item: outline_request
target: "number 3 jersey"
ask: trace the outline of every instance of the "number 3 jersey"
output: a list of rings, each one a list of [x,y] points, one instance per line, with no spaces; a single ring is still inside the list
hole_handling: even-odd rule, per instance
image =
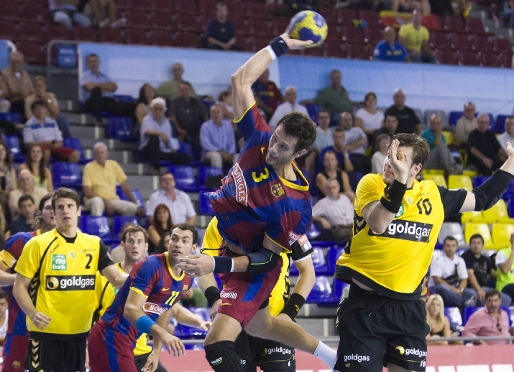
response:
[[[104,323],[109,327],[129,337],[133,343],[135,342],[139,334],[136,328],[123,315],[125,304],[129,295],[129,291],[133,291],[148,298],[143,307],[143,311],[154,320],[155,320],[167,310],[173,306],[191,286],[191,278],[186,276],[183,272],[178,278],[173,274],[169,259],[168,252],[150,256],[141,260],[134,264],[129,277],[117,294],[112,304],[105,312],[98,324]]]
[[[310,244],[304,235],[310,226],[312,216],[308,182],[293,161],[293,167],[299,182],[293,182],[282,178],[275,172],[274,168],[265,162],[270,138],[272,133],[254,103],[236,124],[246,140],[237,162],[222,181],[222,186],[218,191],[207,194],[218,220],[218,228],[220,233],[225,240],[240,247],[247,253],[258,251],[262,248],[262,243],[265,235],[287,251],[291,251],[291,245],[295,242]]]
[[[422,279],[427,273],[442,223],[446,217],[459,213],[466,196],[466,190],[450,190],[438,186],[432,181],[414,181],[412,187],[405,192],[400,209],[383,234],[377,234],[370,230],[362,215],[362,211],[369,203],[380,200],[386,187],[381,174],[367,174],[359,183],[356,194],[353,230],[353,237],[338,260],[335,274],[336,278],[351,283],[354,279],[386,296],[407,299],[419,299]]]

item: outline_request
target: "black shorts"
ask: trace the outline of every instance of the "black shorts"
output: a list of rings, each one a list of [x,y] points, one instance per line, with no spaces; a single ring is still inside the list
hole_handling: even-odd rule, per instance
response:
[[[40,338],[36,335],[30,334],[29,339],[29,345],[25,361],[25,365],[26,371],[43,372],[67,372],[74,371],[85,372],[86,346],[87,336],[78,336],[59,340],[45,338],[47,337]]]
[[[141,371],[142,369],[145,365],[147,360],[150,353],[145,354],[139,355],[134,357],[135,364],[138,371]],[[155,372],[167,372],[167,369],[162,365],[160,361],[159,360],[158,366]]]
[[[337,316],[340,340],[338,350],[338,356],[334,371],[352,371],[381,372],[386,365],[390,363],[412,371],[425,371],[427,354],[426,336],[429,331],[429,327],[426,321],[426,313],[425,302],[421,300],[397,300],[379,295],[375,292],[367,292],[360,289],[356,285],[352,285],[348,299],[342,300],[339,306]]]
[[[296,367],[295,354],[294,349],[281,343],[275,341],[258,338],[249,335],[243,330],[239,335],[235,342],[235,348],[238,355],[241,359],[242,368],[246,372],[255,372],[258,366],[263,372],[270,371],[281,371],[296,372]]]

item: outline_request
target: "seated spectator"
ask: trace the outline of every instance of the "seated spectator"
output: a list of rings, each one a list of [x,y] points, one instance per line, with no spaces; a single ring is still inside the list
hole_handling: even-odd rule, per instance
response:
[[[196,97],[192,95],[191,83],[183,81],[179,87],[179,96],[171,100],[168,115],[169,120],[174,122],[178,136],[181,141],[191,143],[195,156],[200,152],[199,136],[200,128],[200,124],[208,120],[208,117],[206,108],[202,101]]]
[[[106,145],[101,142],[97,142],[93,147],[93,156],[94,160],[85,165],[83,172],[84,209],[89,210],[93,216],[101,216],[105,212],[109,217],[115,213],[131,216],[138,214],[141,218],[144,214],[143,208],[137,206],[136,200],[127,181],[127,176],[117,161],[108,159],[108,150]],[[116,186],[118,183],[129,200],[121,200],[116,193]]]
[[[28,169],[24,169],[18,173],[17,184],[17,188],[12,190],[9,194],[9,199],[8,203],[12,218],[18,214],[18,201],[22,195],[30,195],[33,199],[35,205],[38,205],[40,201],[48,192],[46,188],[34,186],[34,180],[32,175]]]
[[[316,175],[316,185],[319,192],[319,197],[324,199],[325,195],[326,183],[328,179],[334,179],[338,181],[340,193],[348,197],[349,200],[353,203],[355,199],[355,194],[351,188],[348,176],[346,172],[339,169],[336,154],[333,150],[329,150],[324,152],[323,161],[323,170]]]
[[[50,92],[47,92],[46,81],[44,77],[39,75],[33,78],[34,93],[25,98],[25,115],[28,121],[33,116],[31,108],[32,103],[37,100],[41,100],[47,102],[48,115],[57,122],[60,131],[61,131],[63,138],[68,138],[72,137],[70,131],[68,121],[65,115],[60,113],[57,100],[54,94]]]
[[[352,236],[352,229],[354,213],[353,205],[349,198],[345,195],[340,193],[339,181],[334,178],[330,178],[326,181],[324,191],[327,196],[321,199],[313,206],[312,213],[314,222],[318,222],[324,230],[314,240],[333,241],[348,241]]]
[[[9,237],[19,232],[27,232],[34,231],[33,225],[35,224],[35,218],[36,206],[33,198],[29,195],[22,195],[18,200],[17,204],[19,213],[13,220],[10,224],[9,229],[10,232]]]
[[[376,133],[382,126],[384,118],[384,113],[381,111],[376,109],[377,99],[375,92],[368,92],[365,96],[364,107],[358,109],[355,114],[354,123],[355,127],[361,128],[366,134],[368,139],[368,143],[371,144]]]
[[[170,230],[163,232],[163,233],[160,238],[157,250],[153,253],[149,253],[152,254],[157,254],[164,253],[168,251],[169,242],[171,238],[171,230]]]
[[[202,291],[198,288],[191,287],[187,291],[183,293],[180,302],[182,306],[190,308],[190,307],[195,308],[207,308],[208,306],[207,300],[205,296]]]
[[[223,117],[226,119],[230,119],[230,120],[234,119],[233,110],[233,100],[232,93],[229,91],[225,91],[221,92],[218,98],[219,99],[217,103],[221,108],[223,113]]]
[[[205,32],[205,36],[207,40],[209,49],[236,50],[241,50],[241,48],[236,46],[236,32],[234,24],[228,17],[228,12],[227,5],[222,2],[218,2],[216,9],[216,17],[209,20]]]
[[[88,17],[78,12],[77,8],[78,0],[49,0],[49,9],[52,15],[54,22],[59,23],[66,27],[69,31],[73,29],[72,22],[82,27],[90,27],[90,21]]]
[[[463,337],[472,337],[477,338],[495,336],[504,336],[508,337],[514,335],[514,331],[510,328],[508,314],[500,307],[501,303],[500,293],[496,290],[492,289],[485,294],[485,306],[472,314],[464,326],[462,334]],[[478,345],[482,344],[495,345],[499,345],[510,344],[509,340],[477,340],[472,343]]]
[[[84,71],[79,81],[81,95],[80,99],[84,104],[84,110],[92,112],[100,125],[101,121],[101,112],[105,111],[121,117],[133,117],[135,111],[136,103],[128,102],[119,102],[112,98],[113,94],[118,88],[117,84],[106,75],[99,71],[100,61],[98,54],[91,53],[86,58],[86,62],[88,70]]]
[[[424,167],[426,169],[440,169],[444,170],[446,174],[460,174],[462,171],[462,165],[457,163],[446,144],[446,140],[442,133],[442,118],[437,114],[433,114],[430,118],[429,127],[422,132],[421,137],[424,138],[430,147],[430,151]]]
[[[35,186],[40,187],[46,188],[48,192],[52,192],[53,188],[52,175],[50,170],[45,165],[43,154],[43,148],[38,144],[32,144],[27,151],[27,155],[25,163],[19,166],[19,170],[28,169],[31,173],[33,177]]]
[[[0,113],[4,113],[9,112],[11,104],[6,98],[7,90],[6,86],[0,74]]]
[[[12,190],[17,189],[17,181],[15,171],[12,162],[12,158],[11,153],[8,147],[4,142],[0,141],[0,204],[3,210],[3,214],[4,214],[9,222],[11,219],[7,201],[9,196],[9,194]]]
[[[159,204],[155,209],[153,216],[152,222],[148,228],[148,232],[149,246],[148,248],[149,254],[156,254],[159,248],[159,243],[163,234],[167,231],[171,231],[173,224],[170,211],[168,207],[164,204]]]
[[[154,174],[160,175],[160,167],[159,162],[162,160],[170,161],[177,165],[185,165],[190,164],[191,160],[190,156],[186,154],[178,152],[179,146],[179,142],[177,138],[173,136],[173,132],[169,120],[165,117],[166,105],[164,99],[160,98],[154,98],[150,104],[150,113],[144,117],[140,130],[140,143],[139,148],[142,160],[149,160],[154,170]]]
[[[422,18],[423,16],[421,12],[417,10],[413,10],[411,23],[401,26],[399,32],[399,41],[405,47],[408,52],[410,57],[413,62],[436,63],[436,59],[433,52],[430,48],[428,43],[429,41],[429,30],[421,24]]]
[[[327,109],[320,109],[318,113],[318,121],[316,129],[316,139],[310,149],[310,152],[304,156],[304,165],[309,175],[313,175],[317,166],[317,160],[322,149],[333,145],[332,130],[329,126],[330,124],[330,115]]]
[[[384,122],[384,126],[376,132],[373,141],[371,145],[375,147],[379,136],[382,134],[386,134],[390,137],[392,137],[395,133],[396,135],[398,124],[398,120],[395,114],[391,113],[386,113],[385,116]]]
[[[468,146],[468,163],[476,167],[481,174],[486,175],[490,175],[501,166],[508,156],[506,151],[501,146],[496,137],[495,133],[490,130],[489,129],[490,118],[488,114],[480,114],[477,118],[477,129],[473,130],[469,135],[467,144]]]
[[[135,112],[137,123],[137,132],[139,132],[139,129],[145,116],[150,113],[150,104],[155,97],[156,99],[156,91],[150,84],[146,83],[142,85],[139,91],[137,104]]]
[[[398,123],[396,133],[410,133],[421,134],[421,125],[419,119],[413,109],[405,105],[406,97],[404,93],[401,89],[397,89],[394,93],[393,98],[394,104],[388,108],[384,114],[385,118],[389,115],[393,115],[397,117]]]
[[[78,163],[80,159],[80,153],[76,150],[62,146],[62,135],[59,129],[56,121],[48,116],[47,103],[41,100],[35,100],[31,106],[31,110],[34,116],[26,122],[23,131],[23,140],[25,148],[29,148],[35,144],[40,145],[44,152],[44,156],[45,164],[49,164],[50,156],[54,157],[58,161],[66,161]]]
[[[24,116],[25,103],[24,102],[25,98],[34,93],[34,88],[27,71],[23,69],[23,54],[19,52],[12,52],[9,56],[9,66],[0,72],[4,83],[4,98],[10,102],[10,111],[19,113]]]
[[[326,109],[330,112],[331,120],[338,122],[342,113],[345,112],[352,112],[353,107],[347,90],[342,85],[342,80],[343,78],[342,73],[338,70],[331,70],[330,77],[331,84],[319,91],[314,101],[317,104],[321,107]]]
[[[339,127],[335,127],[332,132],[333,145],[325,148],[320,151],[319,160],[319,164],[323,164],[323,161],[325,152],[331,150],[336,154],[339,169],[349,172],[354,170],[350,157],[348,150],[345,144],[345,132],[343,128]]]
[[[512,29],[513,27],[514,29],[514,1],[512,0],[510,0],[505,3],[507,3],[507,7],[501,13],[502,18],[506,18],[509,19],[509,23],[508,27]]]
[[[269,120],[277,108],[278,104],[284,101],[281,91],[273,81],[269,80],[270,73],[268,67],[252,85],[252,90],[254,94],[258,108],[264,111],[265,117]]]
[[[405,48],[400,42],[396,40],[396,32],[394,28],[388,25],[384,30],[384,39],[378,42],[375,47],[373,56],[374,60],[388,61],[392,61],[411,62],[409,54]]]
[[[508,295],[512,299],[514,299],[514,234],[512,234],[510,238],[510,242],[511,246],[507,248],[501,250],[497,253],[495,263],[498,269],[497,271],[496,284],[496,289],[504,294]]]
[[[341,128],[343,128],[345,135],[345,146],[350,155],[350,157],[354,170],[365,174],[371,172],[371,167],[370,158],[365,155],[365,149],[367,148],[368,144],[367,136],[361,128],[353,126],[353,118],[351,114],[347,112],[341,113],[339,124]]]
[[[174,63],[172,66],[171,71],[173,79],[166,81],[162,83],[156,88],[156,92],[158,96],[170,100],[179,96],[179,88],[181,83],[185,81],[182,77],[184,73],[184,66],[180,63]],[[193,86],[190,83],[191,95],[193,96],[197,96]]]
[[[430,332],[426,337],[428,345],[448,345],[448,341],[437,340],[442,337],[451,337],[451,332],[449,319],[444,314],[444,302],[441,296],[437,294],[433,294],[429,296],[426,304],[427,322],[430,328]]]
[[[371,172],[375,174],[382,174],[383,172],[384,163],[387,157],[390,143],[391,143],[391,136],[385,133],[380,133],[377,137],[376,143],[374,148],[374,152],[371,159],[371,168],[372,168]]]
[[[508,117],[505,121],[505,131],[496,138],[504,150],[506,150],[507,146],[507,142],[510,142],[513,146],[514,144],[514,117]]]
[[[87,0],[90,6],[92,14],[94,18],[92,23],[100,28],[104,28],[109,26],[112,28],[120,28],[126,26],[126,19],[122,18],[116,19],[116,8],[115,4],[113,0]]]
[[[455,307],[459,307],[462,314],[465,307],[475,307],[477,299],[477,294],[475,290],[467,287],[468,279],[468,274],[464,260],[456,254],[457,248],[457,241],[454,237],[448,236],[444,239],[443,246],[443,250],[438,254],[434,254],[432,260],[430,268],[430,279],[432,286],[431,292],[439,294],[443,299],[446,306]]]
[[[457,120],[455,130],[455,139],[458,144],[460,148],[467,149],[467,145],[468,139],[470,133],[477,128],[477,119],[475,115],[476,111],[475,103],[469,101],[464,104],[464,112],[462,117]]]
[[[282,117],[291,112],[299,112],[309,116],[308,112],[306,107],[296,102],[297,98],[297,93],[296,89],[292,86],[288,86],[285,90],[285,101],[278,106],[268,124],[273,130]]]
[[[228,120],[224,120],[220,105],[215,104],[210,107],[210,113],[211,119],[202,124],[200,130],[200,142],[202,150],[202,161],[216,167],[222,168],[224,167],[229,168],[234,164],[236,156],[236,148],[234,130],[232,125]]]

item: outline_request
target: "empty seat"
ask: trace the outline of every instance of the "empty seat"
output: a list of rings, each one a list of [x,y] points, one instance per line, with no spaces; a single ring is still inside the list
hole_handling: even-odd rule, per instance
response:
[[[17,36],[16,25],[15,21],[9,20],[4,20],[0,19],[0,39],[15,40]]]
[[[473,189],[473,185],[470,177],[469,176],[457,175],[449,175],[448,180],[448,188],[451,189],[460,189],[460,188],[464,189],[468,191],[472,191]]]
[[[457,63],[456,58],[454,53],[453,50],[449,49],[437,49],[436,52],[436,58],[439,64],[448,64],[452,65]]]
[[[134,224],[139,225],[139,222],[138,217],[134,216],[125,216],[115,215],[113,218],[113,238],[118,238],[119,240],[119,235],[123,229],[125,225],[130,224]]]
[[[263,3],[250,1],[246,1],[245,3],[246,9],[246,14],[249,18],[253,18],[258,19],[262,21],[266,20],[268,15],[267,10]]]
[[[471,50],[472,48],[472,44],[467,34],[464,34],[456,33],[451,36],[450,41],[450,47],[455,50]]]
[[[469,245],[469,240],[471,236],[475,234],[479,234],[483,237],[484,241],[484,249],[499,249],[504,248],[499,244],[495,244],[492,240],[490,231],[488,225],[484,223],[466,223],[464,229],[465,240]]]
[[[172,34],[170,31],[160,30],[153,30],[150,34],[150,38],[152,45],[163,46],[173,46],[174,44],[174,39]]]
[[[327,277],[323,276],[318,276],[309,295],[306,300],[307,303],[332,303],[335,301],[333,295],[331,286],[329,281]]]
[[[501,62],[496,53],[492,52],[480,52],[479,55],[479,63],[481,66],[488,67],[501,67]]]
[[[505,130],[505,121],[512,115],[507,115],[499,114],[496,119],[496,123],[494,131],[497,133],[503,133]]]
[[[98,36],[95,29],[88,27],[74,27],[72,31],[73,39],[77,41],[86,41],[97,42],[98,40]]]
[[[425,180],[429,180],[433,181],[436,185],[440,186],[447,187],[446,178],[445,180],[444,175],[438,174],[428,173],[424,173],[423,176]]]
[[[432,32],[430,33],[429,46],[433,49],[446,49],[450,48],[450,42],[446,32]]]
[[[368,48],[365,44],[361,43],[347,43],[345,46],[345,53],[347,58],[354,59],[361,59],[363,60],[370,59],[369,56]]]
[[[79,225],[82,232],[99,237],[104,243],[108,245],[113,244],[118,242],[118,239],[112,236],[110,226],[109,226],[107,217],[103,216],[93,216],[88,215],[80,217],[80,223]]]
[[[176,25],[174,21],[171,13],[159,11],[153,11],[151,12],[152,28],[155,29],[165,30],[172,31],[170,30],[176,31]]]
[[[192,32],[180,31],[176,33],[174,42],[176,46],[180,47],[195,48],[199,47],[200,40],[199,38],[199,34]]]
[[[212,206],[210,202],[205,194],[205,192],[201,191],[199,195],[199,208],[200,214],[205,215],[214,215],[214,211]]]
[[[327,251],[327,257],[326,262],[327,260],[327,266],[332,272],[335,270],[337,259],[341,256],[343,252],[343,248],[342,247],[338,247],[332,246],[334,247],[329,247]]]
[[[63,147],[66,147],[71,148],[79,152],[80,154],[80,159],[79,163],[81,164],[85,164],[91,161],[92,159],[85,158],[84,151],[81,142],[79,138],[74,138],[70,137],[72,138],[63,138]]]
[[[476,51],[476,52],[480,52],[484,53],[493,51],[492,45],[490,41],[490,37],[486,35],[474,35],[472,39],[472,49]]]
[[[205,338],[207,332],[199,328],[188,326],[183,324],[179,324],[176,328],[175,335],[180,338],[191,339],[196,339]],[[204,321],[209,321],[211,320],[208,308],[188,308],[192,313],[198,316]]]
[[[461,313],[459,308],[457,307],[445,307],[444,310],[444,314],[449,320],[452,327],[453,328],[463,327],[463,322]]]
[[[218,167],[210,166],[199,166],[198,169],[197,177],[198,181],[198,185],[204,187],[208,188],[207,182],[210,178],[215,177],[220,179],[224,176],[223,169]]]
[[[501,247],[498,249],[510,247],[510,238],[514,231],[514,225],[510,223],[493,223],[491,230],[491,237],[495,245]]]
[[[319,109],[320,111],[320,106],[314,103],[309,103],[305,105],[305,106],[308,112],[310,118],[315,122],[317,122],[318,115]],[[312,48],[315,49],[320,49],[318,48]]]
[[[476,34],[485,34],[485,31],[482,22],[480,18],[476,18],[468,17],[465,20],[465,31],[469,33]]]
[[[169,170],[174,176],[177,189],[186,190],[193,190],[199,188],[196,182],[196,178],[194,173],[194,169],[190,166],[169,166]]]
[[[272,33],[275,35],[280,35],[285,32],[285,31],[289,24],[289,19],[279,18],[274,18],[271,23],[272,29]]]
[[[53,23],[46,26],[45,34],[46,36],[46,40],[47,42],[53,40],[69,40],[71,35],[70,36],[70,31],[64,26],[60,24],[57,24]],[[112,30],[109,28],[107,28],[103,30]]]
[[[150,2],[151,6],[154,11],[165,12],[170,12],[168,13],[174,12],[173,0],[153,0],[151,1]]]
[[[102,28],[98,30],[99,41],[101,42],[108,43],[123,43],[123,35],[121,30],[119,29],[106,28]]]
[[[367,28],[364,30],[365,36],[365,41],[369,44],[370,44],[374,47],[377,43],[383,39],[383,30],[382,28],[374,27],[369,27],[371,28]]]
[[[144,211],[145,210],[145,206],[143,197],[140,190],[133,188],[132,187],[131,191],[133,195],[136,202],[137,207],[140,208]],[[117,185],[116,188],[116,192],[119,198],[123,200],[129,200],[128,196],[126,194],[121,187],[121,186]]]
[[[457,53],[457,60],[459,65],[470,66],[478,66],[479,64],[477,57],[475,52],[467,50],[458,50]]]
[[[140,138],[134,132],[133,122],[132,118],[110,117],[108,123],[107,134],[108,138],[117,139],[124,141],[136,141]]]
[[[17,39],[19,40],[30,41],[40,43],[46,42],[46,38],[44,36],[43,29],[42,25],[38,23],[28,22],[20,22],[18,26],[18,35]]]
[[[379,27],[381,26],[378,12],[374,10],[360,9],[359,12],[359,19],[366,21],[368,23],[369,27]]]
[[[443,245],[444,239],[448,236],[454,237],[457,241],[458,247],[463,248],[468,248],[464,238],[464,234],[461,223],[456,223],[444,222],[441,227],[441,229],[439,233],[438,240],[439,245]]]
[[[77,163],[59,162],[54,162],[52,165],[52,177],[54,188],[63,187],[82,187],[82,174],[79,166]]]
[[[451,32],[464,32],[464,24],[462,18],[459,16],[445,16],[443,20],[445,30]]]
[[[342,26],[341,31],[342,41],[348,43],[353,43],[360,44],[361,46],[364,41],[363,35],[360,28],[353,26]]]
[[[199,25],[197,15],[195,14],[183,13],[185,14],[177,14],[175,18],[176,28],[181,31],[196,32],[202,32],[205,25]]]
[[[492,43],[493,51],[497,53],[512,53],[512,46],[509,40],[508,39],[500,38],[495,38]]]
[[[25,41],[20,41],[16,43],[18,51],[22,52],[24,56],[24,62],[28,64],[37,65],[46,65],[46,52],[43,47],[39,44],[35,42]]]
[[[341,8],[337,10],[336,11],[335,15],[336,21],[339,25],[353,25],[353,20],[357,19],[357,16],[354,9],[343,8]]]
[[[196,5],[196,1],[184,0],[174,0],[175,10],[176,14],[198,14],[198,10]]]
[[[5,141],[11,153],[14,162],[20,163],[24,161],[25,161],[25,156],[23,156],[22,150],[20,142],[20,138],[18,136],[12,135],[14,136],[5,136]],[[6,119],[4,120],[8,120],[10,119]]]
[[[129,44],[142,45],[148,44],[148,39],[146,33],[140,29],[130,28],[126,28],[125,31],[125,43]]]
[[[343,51],[340,43],[338,42],[333,42],[328,41],[324,42],[322,46],[323,52],[323,56],[326,57],[343,57]]]
[[[489,224],[498,223],[514,223],[514,219],[509,217],[506,205],[504,200],[500,199],[497,203],[487,210],[483,210],[479,216],[472,218],[471,222],[481,222]]]
[[[317,276],[318,275],[333,275],[333,271],[331,271],[327,265],[327,263],[325,257],[324,248],[315,247],[311,256],[312,257],[313,265]]]

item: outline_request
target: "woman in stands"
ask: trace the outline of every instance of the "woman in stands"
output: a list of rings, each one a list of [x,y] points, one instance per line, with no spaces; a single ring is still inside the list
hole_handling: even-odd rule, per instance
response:
[[[371,161],[372,173],[377,174],[382,174],[383,170],[384,163],[387,156],[389,146],[391,141],[391,137],[385,133],[381,133],[383,134],[378,135],[375,145],[374,152],[372,156]]]
[[[150,113],[149,103],[156,97],[156,90],[148,83],[144,83],[139,90],[138,103],[136,107],[135,114],[137,121],[136,133],[139,133],[139,128],[141,124],[143,119],[146,115]]]
[[[331,150],[325,152],[323,160],[323,168],[321,172],[317,174],[316,179],[316,185],[319,191],[319,195],[320,199],[326,196],[324,193],[326,181],[330,178],[336,178],[340,186],[340,193],[346,195],[350,200],[353,203],[355,199],[355,193],[352,191],[347,173],[339,168],[337,158],[335,152]]]
[[[10,211],[7,205],[8,198],[9,192],[17,188],[15,171],[12,162],[12,158],[11,153],[8,147],[5,142],[0,141],[0,204],[2,208],[8,222],[11,220],[10,215]],[[3,234],[3,231],[0,232]]]
[[[234,119],[233,110],[233,102],[232,93],[228,91],[222,91],[219,96],[219,101],[216,103],[221,107],[223,114],[224,118],[227,119],[233,120]]]
[[[450,337],[451,335],[450,323],[448,318],[444,314],[444,303],[442,297],[436,293],[429,296],[426,304],[427,322],[430,327],[430,333],[426,336],[428,345],[448,345],[448,341],[437,340],[442,337]]]
[[[372,143],[373,138],[377,130],[381,128],[384,117],[384,113],[376,108],[377,102],[377,98],[375,92],[368,92],[365,96],[364,107],[357,110],[354,121],[356,127],[361,127],[366,134],[368,138],[368,143]]]
[[[24,169],[28,169],[32,173],[35,187],[42,187],[46,188],[48,192],[53,192],[52,176],[50,171],[45,165],[43,154],[43,148],[39,145],[35,144],[35,145],[30,146],[27,157],[25,163],[20,165],[18,172]]]
[[[163,233],[160,238],[157,250],[151,254],[158,254],[162,253],[167,252],[169,244],[169,242],[171,238],[171,231],[169,230]]]
[[[154,254],[158,250],[159,244],[161,237],[165,232],[170,232],[173,225],[171,214],[169,208],[164,204],[158,204],[154,212],[152,223],[148,228],[149,242],[149,253]]]

